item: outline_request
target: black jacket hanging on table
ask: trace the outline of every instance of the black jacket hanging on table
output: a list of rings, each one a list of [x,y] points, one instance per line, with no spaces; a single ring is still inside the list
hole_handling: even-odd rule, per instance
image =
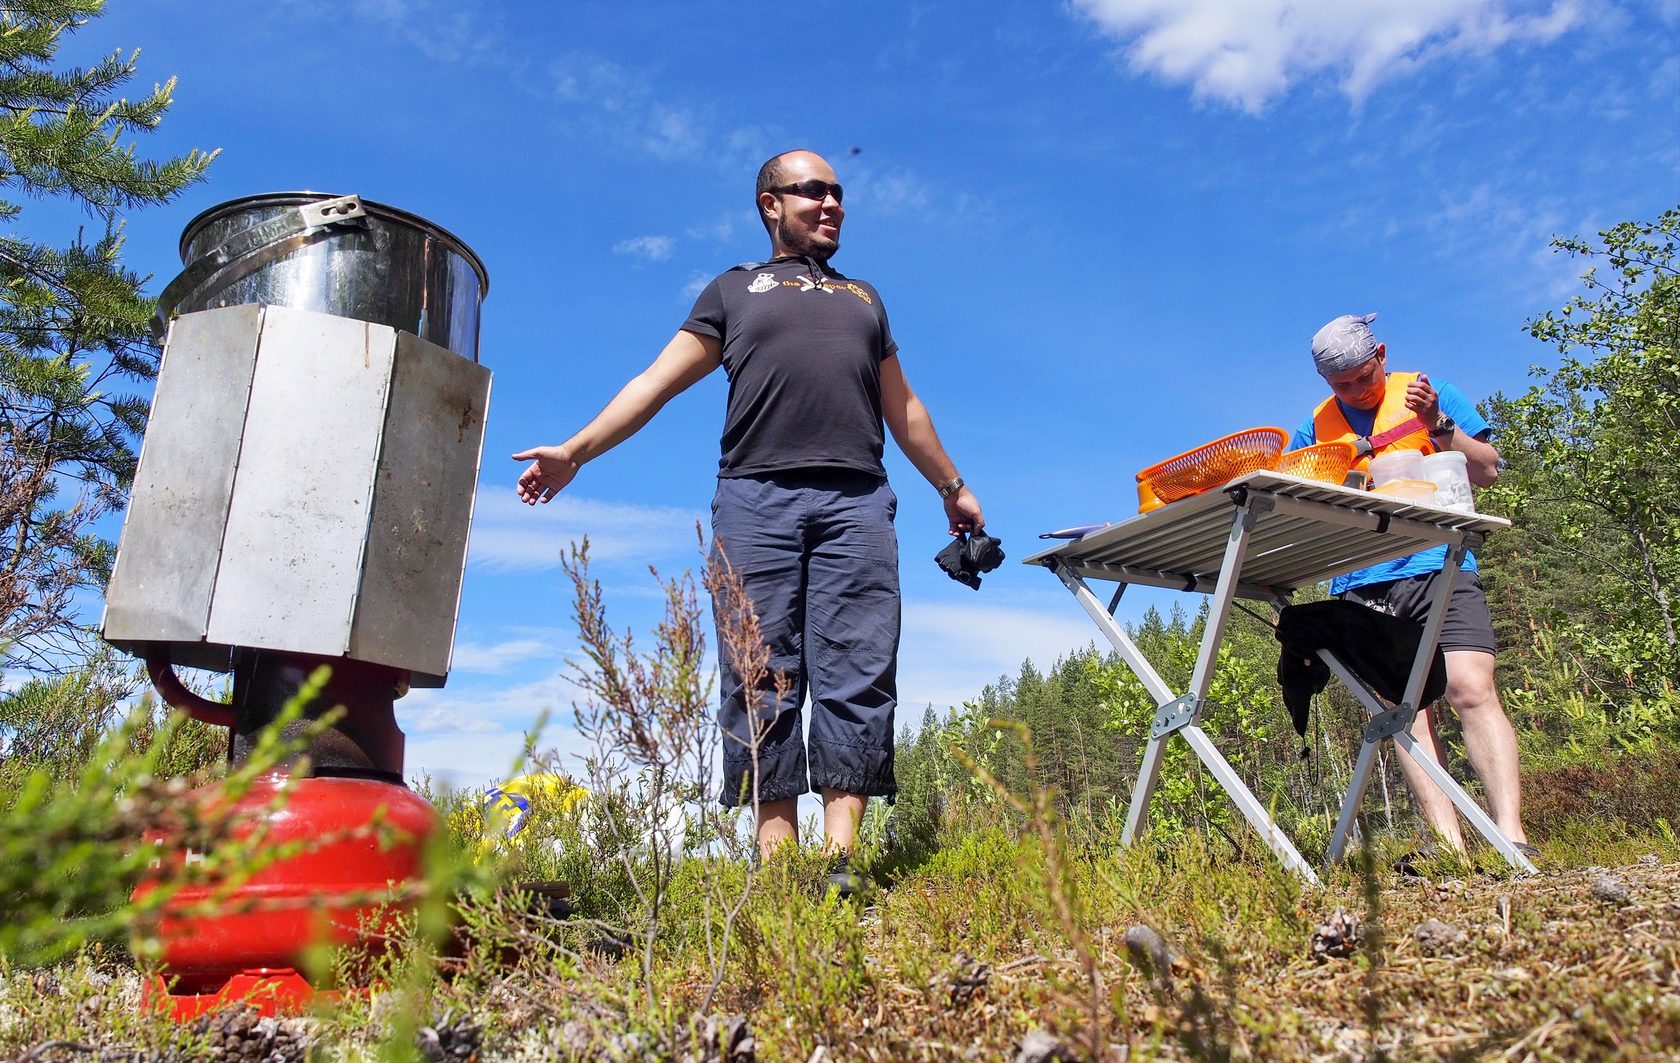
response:
[[[1305,736],[1312,696],[1324,690],[1330,677],[1330,669],[1316,654],[1321,649],[1328,650],[1385,700],[1396,703],[1402,699],[1422,633],[1422,626],[1349,601],[1329,600],[1282,608],[1274,634],[1283,647],[1277,669],[1284,700],[1298,734]],[[1436,648],[1420,703],[1426,705],[1441,697],[1447,687],[1443,652]]]

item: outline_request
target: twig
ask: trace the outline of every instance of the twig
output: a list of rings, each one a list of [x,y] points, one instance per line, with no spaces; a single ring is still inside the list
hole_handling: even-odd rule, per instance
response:
[[[22,1058],[22,1063],[39,1059],[44,1059],[47,1051],[60,1049],[70,1051],[85,1053],[90,1053],[98,1051],[98,1046],[76,1042],[58,1040],[40,1043]]]

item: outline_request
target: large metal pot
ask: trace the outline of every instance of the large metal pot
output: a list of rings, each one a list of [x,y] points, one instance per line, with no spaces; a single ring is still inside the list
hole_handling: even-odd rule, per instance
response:
[[[159,300],[157,331],[176,315],[247,303],[284,306],[381,324],[410,333],[476,361],[478,357],[479,307],[488,289],[487,271],[478,256],[453,234],[414,214],[353,196],[338,197],[314,192],[286,192],[255,195],[223,203],[199,214],[186,226],[180,246],[185,271],[166,287]]]

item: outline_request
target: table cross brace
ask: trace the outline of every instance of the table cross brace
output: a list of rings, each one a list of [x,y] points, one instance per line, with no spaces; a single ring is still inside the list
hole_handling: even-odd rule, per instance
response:
[[[1137,647],[1133,640],[1081,578],[1065,564],[1050,565],[1155,700],[1158,712],[1143,754],[1121,841],[1129,845],[1146,829],[1149,806],[1158,782],[1166,743],[1175,733],[1183,739],[1252,826],[1285,865],[1313,884],[1317,876],[1236,771],[1199,726],[1222,639],[1239,585],[1246,540],[1261,517],[1272,509],[1273,499],[1264,495],[1248,495],[1236,507],[1218,582],[1213,594],[1189,690],[1176,695]]]

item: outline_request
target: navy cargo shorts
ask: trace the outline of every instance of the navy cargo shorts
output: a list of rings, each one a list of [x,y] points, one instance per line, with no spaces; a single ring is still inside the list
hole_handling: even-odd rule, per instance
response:
[[[895,795],[893,752],[897,654],[901,622],[897,541],[893,526],[897,498],[882,476],[843,470],[797,470],[744,477],[720,477],[712,509],[713,543],[739,575],[758,616],[772,674],[785,674],[789,689],[778,705],[771,682],[750,699],[724,645],[718,647],[722,683],[719,719],[723,734],[722,804],[732,806],[752,803],[751,701],[755,701],[761,732],[756,756],[760,802],[776,801],[825,787],[868,796]],[[801,707],[808,692],[811,704],[808,757],[801,731]]]

